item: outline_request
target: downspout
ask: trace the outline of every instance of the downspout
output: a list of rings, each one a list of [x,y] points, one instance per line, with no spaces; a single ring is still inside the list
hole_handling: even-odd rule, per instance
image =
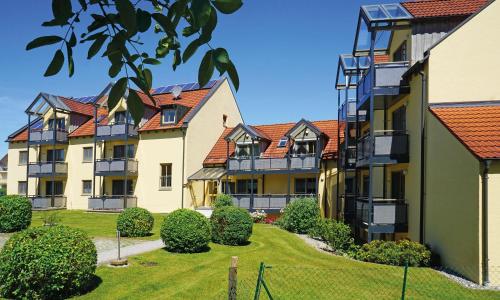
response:
[[[482,246],[483,268],[483,286],[489,285],[489,258],[488,249],[489,245],[488,236],[488,189],[489,169],[491,164],[491,160],[484,160],[484,168],[482,176]]]
[[[424,245],[425,241],[425,223],[424,225],[425,217],[425,110],[424,112],[425,107],[427,84],[427,79],[426,75],[424,71],[420,70],[418,74],[421,76],[421,101],[420,136],[420,199],[419,230],[419,242]]]
[[[184,185],[185,167],[185,142],[186,132],[187,128],[181,128],[182,134],[182,145],[183,143],[182,150],[182,175],[181,194],[181,208],[184,208]]]

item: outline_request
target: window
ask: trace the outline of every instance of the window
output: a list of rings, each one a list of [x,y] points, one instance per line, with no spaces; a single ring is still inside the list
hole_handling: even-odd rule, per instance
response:
[[[50,181],[46,181],[45,184],[46,197],[47,196],[52,196],[52,195],[56,196],[63,195],[63,185],[62,181],[53,181],[55,182]],[[54,190],[54,194],[53,192]]]
[[[92,162],[93,160],[93,147],[84,147],[83,150],[83,162]]]
[[[84,195],[88,195],[92,193],[92,181],[90,180],[83,180],[82,183],[82,194]]]
[[[362,196],[367,197],[369,196],[369,176],[363,176],[363,191]]]
[[[176,122],[176,109],[170,108],[168,109],[163,109],[162,114],[162,123],[165,124],[172,124]]]
[[[253,194],[257,194],[258,190],[257,186],[258,182],[258,180],[253,180],[253,187],[250,179],[246,179],[242,180],[237,180],[237,194]]]
[[[54,161],[59,162],[65,161],[64,160],[64,149],[60,149],[52,150],[54,149],[51,149],[47,150],[47,161],[50,162]]]
[[[222,182],[222,192],[225,194],[234,194],[235,192],[235,182],[227,182],[227,191],[226,188],[226,181]]]
[[[306,155],[315,154],[316,150],[316,141],[295,141],[293,149],[293,153],[296,155]]]
[[[403,105],[392,113],[392,129],[396,131],[401,131],[405,132],[406,130],[406,106]]]
[[[20,151],[19,154],[19,165],[25,165],[27,164],[28,156],[28,152],[26,151]]]
[[[56,119],[49,119],[48,124],[49,129],[52,130],[54,129],[54,124],[56,124],[56,126],[55,128],[59,130],[64,130],[65,128],[65,119],[63,118],[58,118]]]
[[[403,171],[398,171],[396,172],[392,172],[391,175],[391,197],[394,199],[404,199],[405,197],[405,176]]]
[[[285,147],[288,141],[288,138],[284,137],[283,137],[279,140],[278,145],[278,147],[281,148]]]
[[[237,144],[237,146],[236,153],[237,157],[250,157],[252,154],[252,144]],[[257,142],[257,144],[253,144],[253,156],[258,157],[256,156],[260,156],[260,146]]]
[[[394,51],[393,57],[393,61],[398,62],[402,61],[406,61],[408,60],[407,53],[407,49],[406,42],[405,40],[395,52]]]
[[[113,180],[112,183],[112,194],[113,196],[117,196],[124,195],[125,181],[123,180]],[[133,195],[134,188],[133,187],[133,181],[131,180],[127,180],[127,195]]]
[[[295,194],[316,194],[316,179],[314,178],[296,178],[295,181]]]
[[[129,113],[128,115],[126,111],[118,111],[120,112],[115,112],[114,117],[114,123],[117,124],[122,124],[127,123],[125,122],[131,123],[131,116]]]
[[[164,164],[160,164],[160,189],[170,189],[172,186],[172,164],[168,163],[162,163]]]
[[[125,158],[125,145],[115,145],[113,148],[113,158],[116,159],[121,159]],[[127,157],[129,158],[133,158],[135,155],[135,149],[134,145],[128,145],[128,150]]]
[[[27,182],[25,181],[19,181],[18,184],[18,194],[21,195],[26,195],[27,189]]]

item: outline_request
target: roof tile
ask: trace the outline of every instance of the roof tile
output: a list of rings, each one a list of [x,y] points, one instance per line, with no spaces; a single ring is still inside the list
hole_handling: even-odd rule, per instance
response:
[[[410,1],[400,3],[416,18],[448,17],[453,16],[467,16],[477,12],[489,2],[489,0],[418,0],[416,1]]]

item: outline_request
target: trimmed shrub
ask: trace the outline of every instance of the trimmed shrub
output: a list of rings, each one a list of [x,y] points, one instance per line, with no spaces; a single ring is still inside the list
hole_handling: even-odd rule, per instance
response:
[[[210,225],[208,219],[200,213],[196,211],[187,209],[179,209],[166,216],[162,224],[160,233],[167,250],[171,252],[184,253],[192,253],[201,252],[207,249],[211,236]]]
[[[61,299],[85,292],[92,285],[97,262],[97,253],[95,245],[83,231],[65,226],[58,226],[46,227],[42,226],[28,229],[14,235],[8,240],[0,254],[0,297],[11,298],[40,299]]]
[[[135,208],[128,208],[123,211],[119,215],[117,219],[117,230],[119,230],[122,236],[133,237],[143,237],[149,235],[153,227],[154,223],[154,218],[152,214],[147,210],[143,208],[133,207]]]
[[[320,211],[316,198],[303,198],[301,199],[296,199],[289,203],[284,210],[283,214],[278,224],[284,229],[292,232],[301,233],[307,233],[315,226],[317,221],[320,216]]]
[[[0,232],[12,232],[19,231],[25,229],[29,227],[31,223],[32,213],[32,206],[30,201],[26,197],[15,195],[9,195],[0,197]]]
[[[253,224],[253,220],[249,213],[244,209],[231,206],[224,206],[226,207],[221,207],[214,210],[210,218],[212,231],[212,241],[219,244],[230,245],[240,245],[246,243],[252,234]]]
[[[233,200],[231,195],[223,194],[218,194],[213,204],[213,207],[216,208],[227,206],[233,206]]]
[[[405,240],[401,240],[396,242],[392,241],[387,241],[375,240],[362,246],[355,257],[359,260],[383,264],[403,266],[407,260],[410,267],[411,266],[428,266],[430,262],[431,252],[423,245],[416,242]]]
[[[340,221],[329,219],[318,219],[315,226],[309,231],[309,236],[323,240],[334,252],[344,254],[352,255],[357,250],[357,246],[354,244],[354,240],[351,229],[348,225]]]

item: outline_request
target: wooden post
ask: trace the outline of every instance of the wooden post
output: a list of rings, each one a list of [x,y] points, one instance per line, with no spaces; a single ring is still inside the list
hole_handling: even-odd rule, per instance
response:
[[[229,269],[228,286],[228,299],[231,300],[236,300],[237,298],[237,268],[238,258],[237,256],[233,256],[232,258],[231,256],[231,265]]]

